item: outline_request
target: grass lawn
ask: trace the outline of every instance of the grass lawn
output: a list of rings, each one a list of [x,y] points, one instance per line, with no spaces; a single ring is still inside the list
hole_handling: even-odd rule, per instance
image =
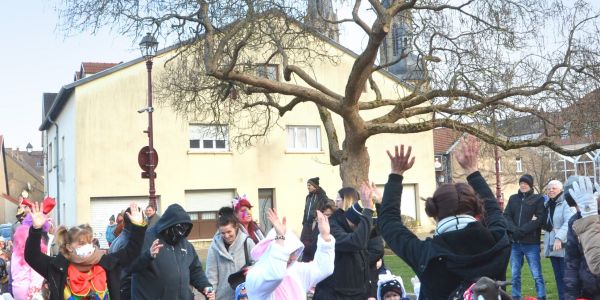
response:
[[[413,289],[410,279],[415,275],[411,268],[407,265],[401,259],[394,255],[386,255],[384,259],[386,266],[388,266],[394,274],[402,277],[406,290],[412,293]],[[546,288],[547,299],[558,299],[556,284],[554,277],[550,260],[542,257],[542,270]],[[526,296],[536,296],[535,285],[527,264],[525,259],[521,275],[522,281],[522,292],[523,298]],[[507,272],[507,279],[510,283],[511,275],[510,263]],[[511,292],[511,288],[509,285],[508,290],[509,295]]]

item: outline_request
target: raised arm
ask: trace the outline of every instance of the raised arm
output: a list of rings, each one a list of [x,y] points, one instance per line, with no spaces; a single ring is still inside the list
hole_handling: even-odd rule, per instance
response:
[[[400,205],[401,201],[402,189],[403,173],[414,165],[415,158],[410,156],[412,149],[409,145],[406,154],[404,150],[404,144],[399,147],[396,145],[394,155],[387,151],[391,164],[391,173],[384,190],[381,213],[378,219],[378,224],[383,238],[392,250],[410,266],[419,276],[422,271],[420,266],[418,257],[426,252],[425,249],[426,245],[411,231],[402,223]]]
[[[315,253],[314,260],[308,263],[299,263],[298,269],[298,276],[302,282],[310,283],[306,287],[312,287],[332,274],[334,270],[335,254],[335,246],[336,240],[330,233],[330,226],[328,218],[319,211],[317,210],[317,215],[316,219],[318,224],[319,234],[317,241],[317,249]]]
[[[469,184],[483,201],[485,210],[484,222],[496,237],[499,238],[505,234],[506,230],[506,223],[496,199],[488,184],[478,170],[478,159],[480,151],[480,143],[474,136],[469,136],[466,138],[462,139],[459,149],[455,153],[455,158],[467,175],[467,180]]]
[[[42,233],[42,228],[48,217],[41,211],[39,202],[33,203],[31,215],[32,217],[32,225],[29,230],[29,234],[25,246],[25,261],[37,272],[45,278],[48,278],[48,269],[50,264],[51,258],[45,254],[41,252],[40,244]]]

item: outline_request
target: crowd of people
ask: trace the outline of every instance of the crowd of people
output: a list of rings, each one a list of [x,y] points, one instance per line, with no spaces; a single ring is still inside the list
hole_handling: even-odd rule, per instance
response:
[[[308,180],[302,220],[297,220],[302,229],[299,236],[289,229],[287,218],[268,208],[267,217],[272,229],[265,233],[253,218],[251,202],[244,196],[237,197],[232,205],[218,210],[214,236],[209,247],[204,269],[194,246],[187,239],[193,225],[188,213],[179,204],[171,204],[160,216],[152,205],[143,210],[134,203],[109,219],[105,236],[110,248],[101,250],[89,224],[54,228],[49,216],[56,202],[50,196],[40,203],[22,200],[11,240],[0,239],[0,291],[5,299],[107,300],[132,299],[195,299],[195,291],[209,300],[288,300],[316,299],[397,300],[408,299],[409,292],[414,292],[419,300],[470,299],[522,299],[521,272],[525,257],[534,280],[537,299],[547,299],[542,269],[542,255],[551,262],[559,299],[600,299],[600,240],[595,237],[600,231],[598,208],[600,186],[586,177],[571,176],[564,184],[556,180],[549,181],[543,195],[534,192],[534,178],[527,174],[521,176],[517,193],[511,196],[503,212],[490,188],[478,170],[479,142],[470,136],[462,141],[455,159],[467,175],[466,182],[443,184],[424,203],[426,215],[436,222],[432,237],[422,240],[410,230],[400,216],[404,176],[413,166],[412,148],[401,145],[387,152],[392,168],[382,195],[373,183],[365,182],[357,189],[343,186],[331,200],[316,177]],[[384,243],[413,270],[415,291],[406,291],[403,278],[392,274],[384,260]],[[511,268],[512,295],[502,290],[509,264]]]

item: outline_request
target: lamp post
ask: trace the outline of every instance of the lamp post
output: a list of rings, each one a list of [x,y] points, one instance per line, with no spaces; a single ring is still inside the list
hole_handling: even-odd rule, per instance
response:
[[[494,145],[495,174],[496,184],[496,198],[499,206],[502,211],[504,208],[503,206],[504,204],[502,196],[501,182],[500,169],[500,158],[499,149],[498,145]],[[495,105],[492,111],[492,124],[494,132],[494,135],[497,139],[498,133],[497,135],[496,112]],[[490,86],[488,90],[488,94],[492,95],[498,92],[496,88],[493,79]]]
[[[146,131],[148,138],[148,145],[147,149],[142,148],[142,151],[146,150],[147,158],[146,168],[143,167],[149,180],[149,205],[153,207],[156,211],[157,206],[155,184],[156,173],[154,171],[158,162],[158,158],[153,145],[153,119],[152,115],[153,111],[152,98],[152,68],[153,64],[152,60],[156,54],[158,46],[157,40],[153,37],[151,33],[147,33],[143,38],[139,44],[142,55],[146,60],[147,76],[147,108],[140,112],[146,111],[148,114],[148,127]],[[144,172],[141,177],[145,177]]]
[[[31,155],[33,150],[33,145],[32,147],[31,143],[28,143],[26,147],[26,150],[29,155]]]

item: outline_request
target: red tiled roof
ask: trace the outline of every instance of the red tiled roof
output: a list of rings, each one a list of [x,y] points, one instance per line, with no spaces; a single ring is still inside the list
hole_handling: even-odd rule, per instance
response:
[[[115,66],[119,64],[120,63],[108,63],[88,62],[82,62],[82,66],[81,67],[82,71],[86,74],[94,74],[102,71]]]
[[[434,152],[436,154],[442,154],[446,153],[451,146],[456,142],[461,135],[461,133],[452,129],[446,128],[436,128],[433,130]]]

